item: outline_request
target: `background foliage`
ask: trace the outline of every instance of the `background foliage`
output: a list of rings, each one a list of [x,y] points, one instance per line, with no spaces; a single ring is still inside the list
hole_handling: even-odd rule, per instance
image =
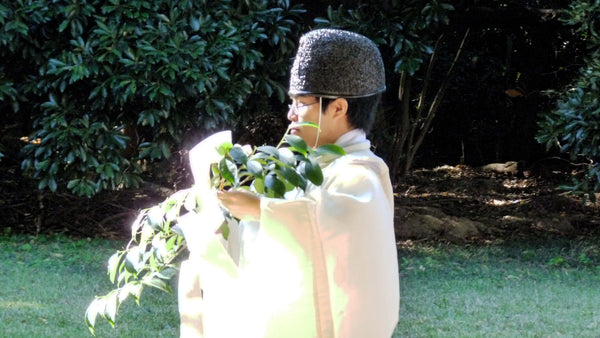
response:
[[[458,2],[428,1],[361,1],[360,5],[350,4],[329,11],[316,21],[323,26],[332,25],[362,32],[376,41],[383,53],[388,73],[386,95],[382,112],[372,137],[379,153],[384,156],[397,176],[408,173],[413,165],[432,166],[443,164],[464,164],[476,166],[492,162],[519,161],[523,170],[533,167],[537,161],[550,155],[535,140],[538,118],[555,107],[556,93],[561,91],[575,76],[585,54],[582,38],[559,20],[560,15],[572,1],[462,1]],[[420,147],[412,164],[410,156],[415,147]],[[468,30],[462,51],[456,60],[457,53]],[[424,135],[423,144],[418,143],[418,134]]]
[[[85,0],[17,1],[0,2],[0,57],[0,113],[6,123],[0,129],[0,152],[3,163],[22,162],[22,168],[42,188],[58,191],[66,189],[87,196],[106,190],[139,185],[142,179],[172,185],[187,160],[179,153],[215,129],[232,128],[241,141],[258,145],[277,141],[285,129],[285,97],[287,75],[298,37],[310,28],[334,26],[354,30],[371,37],[380,47],[386,63],[388,90],[371,139],[377,153],[392,166],[394,181],[414,167],[461,163],[476,166],[491,162],[519,161],[523,169],[535,166],[540,160],[559,153],[556,147],[548,150],[538,143],[560,143],[563,149],[589,161],[593,154],[585,153],[585,146],[594,147],[594,138],[579,138],[577,148],[562,138],[579,134],[563,131],[570,123],[560,117],[556,102],[571,102],[560,94],[574,87],[593,89],[595,76],[581,76],[580,84],[573,79],[583,74],[594,74],[595,13],[597,5],[584,1],[545,0],[511,1],[474,0],[466,1],[376,1],[308,0],[294,6],[283,0],[241,1],[151,1]],[[466,31],[470,31],[461,54],[455,59]],[[596,189],[594,171],[586,187]],[[16,140],[27,135],[26,143]],[[584,135],[594,135],[591,128]]]
[[[141,182],[140,160],[157,160],[169,158],[173,149],[179,146],[187,135],[217,128],[237,120],[245,120],[272,96],[283,102],[285,96],[284,81],[294,44],[294,18],[302,11],[289,6],[287,1],[120,1],[120,0],[60,1],[6,1],[0,9],[2,57],[0,92],[2,113],[10,121],[20,121],[31,131],[24,152],[23,168],[39,181],[38,189],[48,188],[53,191],[65,186],[74,193],[89,196],[105,189],[136,186]],[[250,97],[263,97],[261,102],[254,101]]]
[[[597,29],[600,24],[600,2],[576,1],[570,5],[561,18],[565,24],[573,27],[576,33],[586,42],[587,54],[585,65],[579,70],[579,75],[560,96],[560,100],[556,109],[545,115],[539,123],[538,141],[546,144],[547,148],[558,147],[561,151],[569,154],[572,161],[582,160],[589,165],[583,174],[574,176],[571,184],[563,187],[576,194],[589,197],[592,201],[596,201],[595,193],[600,191],[600,105],[599,101],[600,71],[600,34]]]

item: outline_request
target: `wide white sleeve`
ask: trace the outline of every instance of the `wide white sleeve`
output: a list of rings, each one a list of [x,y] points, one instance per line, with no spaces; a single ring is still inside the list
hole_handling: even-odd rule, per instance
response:
[[[226,243],[220,234],[215,234],[215,229],[222,223],[222,214],[218,207],[215,211],[208,209],[199,214],[191,213],[181,218],[179,224],[184,232],[190,254],[189,259],[181,263],[178,286],[178,302],[180,317],[180,337],[229,337],[233,328],[228,322],[237,316],[236,312],[238,300],[238,268],[227,249]]]

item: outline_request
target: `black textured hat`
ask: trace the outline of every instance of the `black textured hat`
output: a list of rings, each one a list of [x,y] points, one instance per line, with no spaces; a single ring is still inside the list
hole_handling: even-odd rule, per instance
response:
[[[381,93],[386,89],[384,67],[380,52],[374,43],[366,37],[356,33],[335,29],[318,29],[307,33],[301,37],[298,50],[291,70],[289,95],[307,95],[329,97],[343,97],[347,98],[364,97]]]

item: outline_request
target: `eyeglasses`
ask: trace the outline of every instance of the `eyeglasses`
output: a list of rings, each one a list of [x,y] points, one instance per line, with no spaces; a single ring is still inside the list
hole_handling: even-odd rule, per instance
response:
[[[295,114],[297,114],[299,110],[300,109],[313,105],[319,103],[317,100],[316,102],[301,104],[296,103],[296,104],[293,103],[288,105],[289,110],[290,110]]]

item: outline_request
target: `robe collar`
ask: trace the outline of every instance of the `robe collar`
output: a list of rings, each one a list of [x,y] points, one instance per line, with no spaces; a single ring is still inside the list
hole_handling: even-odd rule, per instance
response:
[[[366,133],[361,129],[353,129],[342,135],[336,140],[335,144],[343,148],[347,155],[348,154],[371,149],[370,148],[370,141],[366,137]],[[339,157],[339,155],[331,154],[324,154],[326,155],[319,156],[317,160],[321,167],[327,166],[332,162]]]

